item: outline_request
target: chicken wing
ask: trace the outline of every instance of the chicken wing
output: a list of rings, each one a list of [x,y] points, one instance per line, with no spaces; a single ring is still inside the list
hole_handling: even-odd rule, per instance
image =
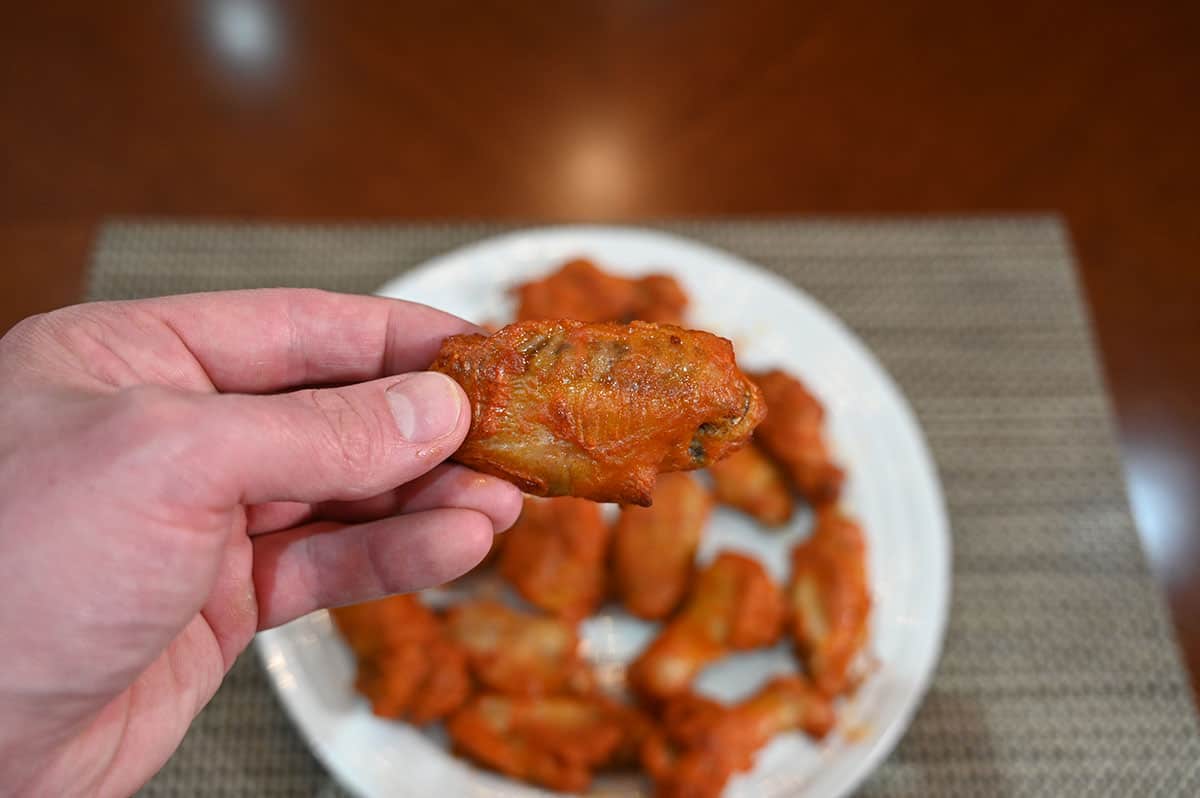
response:
[[[446,638],[445,631],[434,614],[413,595],[404,595],[331,610],[333,620],[357,657],[358,667],[355,687],[371,701],[373,713],[382,717],[407,719],[416,724],[424,724],[442,718],[462,705],[471,691],[465,651]]]
[[[582,499],[568,498],[543,499],[527,498],[519,521],[503,536],[506,540],[500,559],[501,573],[525,599],[537,607],[571,620],[579,620],[593,611],[604,597],[606,578],[606,559],[610,532],[596,503]]]
[[[831,701],[799,676],[782,676],[774,679],[746,701],[729,707],[694,695],[683,695],[666,704],[661,728],[647,738],[642,747],[642,763],[654,780],[658,798],[717,798],[728,780],[734,773],[751,769],[756,753],[777,734],[797,729],[819,739],[833,728],[835,716]]]
[[[558,618],[525,614],[494,601],[476,601],[455,605],[446,614],[446,627],[450,639],[465,649],[472,673],[487,689],[513,695],[550,695],[564,692],[587,693],[594,689],[594,677],[579,655],[579,639],[574,625]]]
[[[630,685],[640,696],[651,701],[661,701],[686,691],[697,673],[706,665],[730,651],[756,648],[772,644],[778,637],[783,623],[784,605],[782,593],[755,559],[736,553],[723,552],[697,576],[683,608],[630,666],[627,674]]]
[[[417,725],[423,725],[443,718],[463,704],[472,691],[465,652],[459,647],[440,638],[424,643],[410,643],[383,651],[377,656],[360,663],[356,686],[371,701],[373,713],[380,717],[403,718]]]
[[[834,696],[852,689],[858,680],[855,667],[867,637],[871,600],[866,567],[866,544],[860,526],[836,508],[830,507],[819,511],[812,536],[793,550],[792,574],[787,593],[790,615],[790,629],[798,652],[818,689],[827,695]]]
[[[609,321],[626,322],[637,320],[680,324],[688,301],[686,295],[675,279],[667,275],[655,274],[636,279],[625,278],[605,272],[588,260],[576,259],[568,262],[547,277],[521,285],[517,288],[518,302],[517,317],[518,321],[565,318],[589,322]]]
[[[837,501],[845,472],[833,462],[832,454],[825,440],[823,407],[798,379],[780,370],[752,376],[762,391],[768,410],[767,417],[757,429],[756,442],[783,467],[801,494],[815,507]]]
[[[794,504],[790,485],[779,467],[753,443],[710,465],[709,472],[713,479],[715,499],[719,502],[739,509],[766,525],[778,526],[786,523],[792,516]]]
[[[704,332],[641,322],[626,324],[589,324],[563,320],[511,324],[493,336],[465,335],[448,337],[431,368],[458,380],[473,404],[472,426],[455,460],[487,473],[497,475],[538,496],[576,496],[602,502],[649,505],[656,473],[702,468],[744,445],[766,411],[759,390],[738,369],[730,342]]]
[[[587,790],[595,769],[611,761],[621,748],[626,732],[619,708],[605,698],[576,696],[520,697],[497,694],[478,695],[447,721],[447,731],[457,751],[494,770],[557,790],[575,792]]]
[[[471,430],[454,459],[479,470],[510,480],[529,493],[545,496],[571,495],[594,500],[649,505],[657,473],[705,467],[745,444],[766,411],[759,391],[737,367],[730,342],[707,333],[636,321],[627,325],[561,320],[518,322],[491,336],[463,335],[447,338],[431,368],[449,375],[464,387],[473,407]]]
[[[701,485],[687,473],[671,473],[660,476],[655,488],[652,507],[624,507],[615,527],[613,546],[613,578],[617,594],[630,614],[647,619],[660,619],[670,614],[686,594],[694,568],[693,562],[711,507],[711,499]]]
[[[357,657],[368,657],[392,644],[414,641],[427,641],[439,635],[438,620],[431,610],[424,606],[415,594],[407,594],[331,609],[330,615],[339,631]]]

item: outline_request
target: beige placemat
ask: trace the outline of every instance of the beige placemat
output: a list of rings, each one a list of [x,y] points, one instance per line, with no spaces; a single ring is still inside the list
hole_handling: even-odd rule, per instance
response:
[[[666,224],[657,226],[726,248],[788,277],[838,314],[866,340],[912,401],[941,470],[954,534],[953,606],[944,652],[931,690],[898,748],[861,791],[865,795],[959,796],[1200,795],[1200,739],[1191,700],[1159,592],[1148,574],[1129,514],[1107,402],[1098,373],[1063,228],[1050,217],[869,222],[832,220]],[[398,273],[448,249],[509,229],[497,226],[314,227],[121,223],[105,227],[95,256],[90,292],[96,300],[255,286],[312,286],[367,293]],[[245,654],[167,767],[143,792],[149,796],[341,795],[309,753],[277,704],[252,654]]]

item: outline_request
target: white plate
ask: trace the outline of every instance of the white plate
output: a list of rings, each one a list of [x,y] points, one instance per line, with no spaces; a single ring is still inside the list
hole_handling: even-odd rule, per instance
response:
[[[824,308],[787,281],[727,253],[684,239],[650,231],[603,227],[561,227],[524,231],[495,238],[440,256],[380,288],[379,294],[422,302],[477,321],[504,321],[512,316],[511,285],[540,276],[569,257],[583,255],[618,273],[670,272],[680,280],[692,298],[688,325],[724,334],[735,342],[739,362],[748,368],[782,367],[801,376],[828,407],[834,448],[850,474],[844,503],[863,521],[869,539],[871,580],[875,603],[870,647],[881,664],[852,700],[841,708],[840,730],[818,745],[797,734],[782,735],[760,754],[754,771],[730,781],[727,796],[837,796],[849,792],[886,756],[904,730],[927,685],[938,655],[948,607],[950,542],[938,478],[914,416],[893,382],[856,336]],[[422,733],[405,724],[376,719],[352,690],[353,663],[323,612],[257,636],[258,650],[283,703],[319,758],[347,787],[364,796],[533,796],[547,793],[477,769],[447,753],[438,732]],[[701,556],[705,561],[724,547],[756,553],[777,580],[786,578],[786,552],[808,532],[809,517],[802,513],[784,534],[763,532],[737,513],[719,509],[711,521]],[[650,638],[654,627],[608,609],[583,625],[586,651],[603,672],[617,670]],[[731,658],[702,674],[699,690],[730,700],[751,693],[766,674],[795,668],[785,647]],[[605,795],[644,795],[648,789],[640,780],[600,779],[594,792]]]

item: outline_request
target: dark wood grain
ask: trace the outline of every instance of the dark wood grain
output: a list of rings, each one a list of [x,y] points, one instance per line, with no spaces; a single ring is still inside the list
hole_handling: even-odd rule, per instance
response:
[[[611,219],[702,215],[1058,210],[1070,224],[1118,416],[1131,497],[1150,560],[1166,587],[1196,686],[1200,684],[1200,271],[1200,11],[1197,3],[982,3],[611,2],[594,4],[467,2],[164,2],[24,3],[6,11],[0,45],[0,325],[76,298],[97,221],[114,213],[311,220],[448,218]]]

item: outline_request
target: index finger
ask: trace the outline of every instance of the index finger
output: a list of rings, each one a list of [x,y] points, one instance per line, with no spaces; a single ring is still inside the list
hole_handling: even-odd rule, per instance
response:
[[[263,393],[307,385],[364,381],[425,368],[433,360],[444,338],[450,335],[482,331],[475,324],[425,305],[380,297],[339,294],[311,289],[262,289],[173,296],[132,303],[165,325],[183,342],[220,392]]]

